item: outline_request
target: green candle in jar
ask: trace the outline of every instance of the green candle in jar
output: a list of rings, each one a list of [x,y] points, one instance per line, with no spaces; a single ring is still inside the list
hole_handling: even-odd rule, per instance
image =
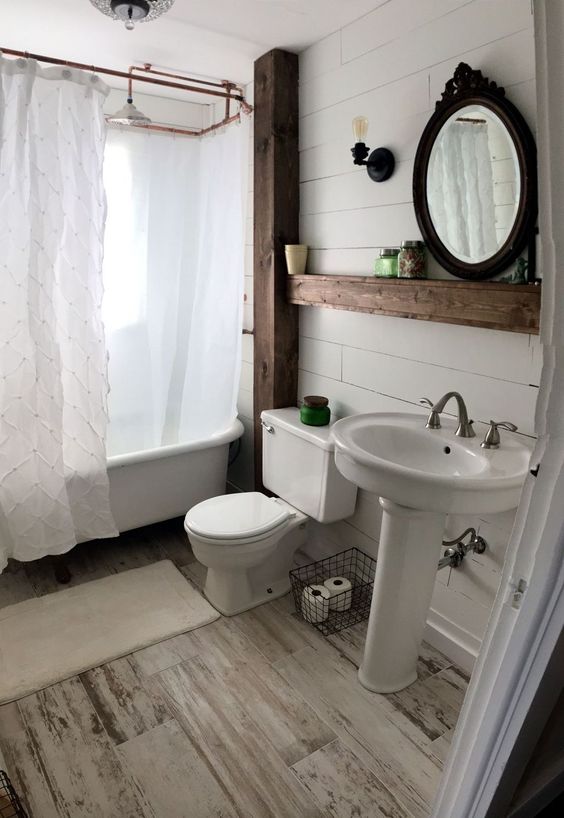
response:
[[[378,277],[398,277],[398,255],[400,251],[399,248],[381,248],[379,252],[379,257],[376,259],[374,267],[374,275]]]
[[[328,403],[328,399],[323,396],[305,396],[300,412],[300,419],[303,424],[313,426],[324,426],[329,424],[331,416],[331,412]]]

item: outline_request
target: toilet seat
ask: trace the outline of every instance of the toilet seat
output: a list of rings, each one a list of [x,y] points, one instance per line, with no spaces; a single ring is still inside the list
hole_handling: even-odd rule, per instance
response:
[[[269,498],[259,492],[247,492],[215,497],[204,501],[191,508],[185,517],[185,528],[208,542],[220,542],[225,544],[259,540],[283,526],[293,514],[290,508],[276,498]]]

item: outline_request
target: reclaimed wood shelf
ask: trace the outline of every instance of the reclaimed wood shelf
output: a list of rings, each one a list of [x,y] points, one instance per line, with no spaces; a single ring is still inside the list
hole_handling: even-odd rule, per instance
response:
[[[386,279],[369,276],[352,276],[307,274],[302,276],[287,276],[287,298],[289,303],[447,323],[534,334],[539,334],[541,285],[518,285],[484,281],[479,282],[442,280]]]

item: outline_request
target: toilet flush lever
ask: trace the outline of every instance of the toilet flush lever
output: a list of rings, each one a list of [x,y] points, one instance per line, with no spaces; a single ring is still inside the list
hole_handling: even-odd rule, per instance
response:
[[[264,429],[270,434],[274,434],[275,430],[274,427],[261,420],[261,424]]]

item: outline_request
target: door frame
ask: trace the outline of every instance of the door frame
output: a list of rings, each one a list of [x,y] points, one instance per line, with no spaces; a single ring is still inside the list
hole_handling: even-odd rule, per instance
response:
[[[550,661],[564,626],[564,279],[564,270],[559,269],[558,259],[564,259],[564,230],[560,219],[564,206],[564,127],[560,93],[564,80],[564,58],[561,45],[564,34],[564,5],[552,0],[533,0],[538,121],[540,257],[543,280],[541,339],[543,346],[543,367],[536,413],[537,441],[507,552],[504,569],[492,613],[454,737],[453,745],[434,805],[432,818],[485,818],[503,782],[504,768],[518,756],[525,756],[535,741],[526,727],[528,714],[534,711],[535,697],[543,681],[550,681]]]

